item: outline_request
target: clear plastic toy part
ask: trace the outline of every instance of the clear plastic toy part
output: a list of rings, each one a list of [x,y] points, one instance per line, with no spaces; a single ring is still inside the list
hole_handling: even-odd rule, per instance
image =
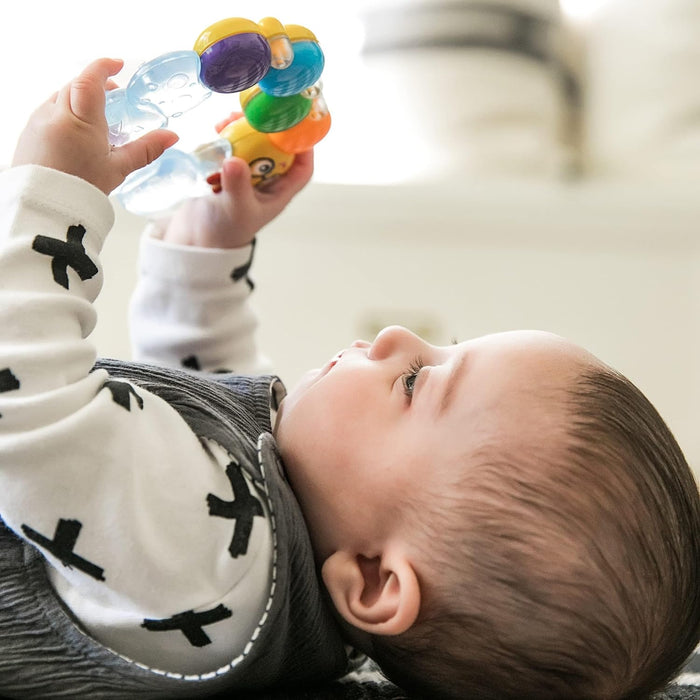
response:
[[[203,85],[199,78],[201,63],[199,55],[194,51],[178,51],[165,54],[140,66],[129,81],[126,88],[109,91],[106,96],[106,114],[111,144],[118,146],[130,141],[151,130],[166,127],[171,118],[176,118],[200,104],[211,95],[212,91]]]
[[[143,216],[164,216],[171,212],[185,199],[202,195],[212,192],[206,180],[214,173],[219,171],[224,160],[232,154],[231,144],[228,140],[221,138],[198,148],[194,153],[189,153],[173,148],[166,150],[162,156],[147,166],[136,171],[129,176],[115,194],[121,205],[130,212]]]

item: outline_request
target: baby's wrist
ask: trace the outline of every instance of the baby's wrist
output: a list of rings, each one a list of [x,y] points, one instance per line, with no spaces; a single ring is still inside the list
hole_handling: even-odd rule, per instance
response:
[[[214,286],[223,284],[230,285],[235,270],[249,264],[252,254],[252,246],[248,245],[231,249],[218,249],[210,247],[177,244],[149,235],[153,230],[148,230],[142,240],[140,251],[140,273],[151,278],[159,278],[163,283],[174,284],[181,288],[189,287]]]
[[[251,244],[254,237],[243,237],[240,239],[234,236],[228,235],[213,235],[192,233],[188,233],[180,231],[175,232],[165,231],[158,235],[153,236],[165,242],[177,246],[209,249],[226,250],[234,250],[246,247]]]

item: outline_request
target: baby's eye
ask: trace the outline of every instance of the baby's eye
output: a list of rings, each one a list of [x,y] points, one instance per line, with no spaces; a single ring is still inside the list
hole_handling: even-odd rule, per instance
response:
[[[402,383],[405,396],[410,399],[412,397],[415,385],[418,375],[421,370],[425,366],[421,358],[417,357],[412,361],[407,370],[402,376]]]

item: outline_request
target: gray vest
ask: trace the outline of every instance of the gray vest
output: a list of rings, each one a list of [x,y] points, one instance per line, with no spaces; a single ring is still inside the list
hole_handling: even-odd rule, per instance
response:
[[[191,698],[208,696],[221,691],[298,686],[306,682],[317,683],[341,675],[347,665],[344,646],[324,592],[318,582],[311,546],[301,512],[284,475],[283,466],[270,431],[269,408],[270,377],[239,377],[231,375],[194,376],[186,372],[117,361],[100,361],[96,367],[106,368],[112,377],[125,379],[156,394],[174,406],[198,436],[213,439],[237,457],[245,471],[259,484],[265,483],[276,518],[277,536],[277,581],[270,611],[248,655],[227,672],[210,678],[193,680],[161,675],[124,659],[89,637],[55,594],[48,580],[45,561],[37,550],[20,540],[0,522],[0,694],[12,698]]]

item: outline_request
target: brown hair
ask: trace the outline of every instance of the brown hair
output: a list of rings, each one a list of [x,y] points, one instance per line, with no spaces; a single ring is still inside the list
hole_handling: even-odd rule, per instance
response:
[[[643,698],[664,686],[674,675],[700,639],[700,500],[694,478],[675,439],[653,406],[631,382],[607,367],[583,372],[565,398],[566,414],[557,446],[524,454],[500,454],[495,449],[486,450],[445,513],[437,514],[436,541],[443,541],[441,561],[432,563],[435,574],[421,581],[425,599],[418,622],[405,634],[394,637],[374,637],[371,654],[394,683],[427,698],[611,700]]]

